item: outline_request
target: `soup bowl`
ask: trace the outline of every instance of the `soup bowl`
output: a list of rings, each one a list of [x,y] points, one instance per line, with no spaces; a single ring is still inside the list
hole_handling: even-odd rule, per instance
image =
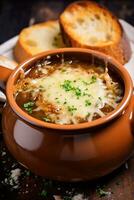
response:
[[[13,71],[4,67],[0,66],[1,74],[0,72],[1,87],[6,86],[6,94],[7,100],[3,110],[2,119],[3,136],[8,149],[18,162],[36,174],[55,180],[68,181],[81,181],[97,179],[113,171],[125,162],[131,155],[133,151],[134,141],[133,133],[134,123],[134,117],[133,113],[134,111],[133,86],[132,81],[126,69],[114,59],[101,53],[96,51],[78,48],[63,48],[42,53],[27,60],[21,64]],[[70,60],[74,57],[87,61],[95,65],[100,65],[105,66],[116,74],[121,81],[122,87],[124,90],[124,94],[122,100],[114,110],[105,116],[90,122],[86,122],[75,124],[58,124],[45,122],[31,116],[19,107],[14,99],[13,90],[14,86],[22,71],[30,69],[32,65],[45,58],[48,56],[55,56],[57,55],[66,55]]]

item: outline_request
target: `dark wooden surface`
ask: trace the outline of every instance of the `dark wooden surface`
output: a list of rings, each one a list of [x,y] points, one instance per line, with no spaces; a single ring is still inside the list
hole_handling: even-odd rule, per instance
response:
[[[57,19],[59,15],[68,4],[76,0],[19,0],[0,0],[0,26],[1,30],[0,37],[0,43],[1,43],[18,34],[21,30],[23,28],[30,25],[30,24],[39,22],[46,21],[49,19]],[[112,11],[120,18],[124,19],[133,25],[134,25],[134,4],[133,0],[102,0],[95,0],[101,4],[106,6]]]
[[[67,183],[62,183],[54,181],[44,179],[36,176],[25,169],[16,162],[8,152],[3,142],[2,134],[0,134],[0,200],[7,200],[11,199],[16,200],[39,200],[41,199],[54,200],[54,195],[58,195],[60,197],[65,200],[73,200],[74,195],[82,194],[84,200],[101,200],[99,199],[108,200],[134,200],[134,156],[131,157],[126,165],[125,164],[117,170],[111,174],[101,179],[94,182],[79,183],[75,184]],[[0,0],[0,27],[2,27],[0,37],[0,43],[1,43],[19,33],[22,28],[34,23],[45,21],[49,19],[56,19],[61,11],[63,10],[68,3],[72,2],[71,0],[65,1],[61,0],[49,1],[38,0],[18,1],[4,0]],[[122,0],[114,1],[106,0],[97,0],[102,4],[109,7],[117,16],[124,19],[133,25],[134,25],[134,11],[133,0],[127,0],[129,1]],[[13,189],[11,185],[5,181],[10,175],[10,171],[16,168],[21,168],[21,175],[19,178],[19,185],[18,189]],[[43,190],[45,192],[45,196],[41,195]],[[3,151],[7,153],[3,156]],[[82,200],[82,198],[78,199]]]

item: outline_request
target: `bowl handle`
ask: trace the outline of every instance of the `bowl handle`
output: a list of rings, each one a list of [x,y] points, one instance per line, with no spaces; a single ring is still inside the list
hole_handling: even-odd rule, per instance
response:
[[[0,102],[5,102],[6,100],[5,87],[6,89],[5,85],[6,87],[6,83],[9,77],[13,70],[12,68],[11,70],[11,68],[0,65]]]
[[[4,91],[5,90],[5,86],[8,79],[13,70],[18,66],[18,63],[16,61],[12,60],[5,56],[1,55],[0,56],[0,89],[1,87]]]
[[[10,67],[0,66],[0,80],[4,82],[6,82],[8,79],[13,70],[14,69],[8,68]]]

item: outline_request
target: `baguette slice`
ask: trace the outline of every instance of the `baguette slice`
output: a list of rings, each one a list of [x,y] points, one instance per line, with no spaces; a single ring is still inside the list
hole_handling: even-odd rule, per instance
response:
[[[14,49],[14,55],[17,61],[20,62],[21,62],[27,59],[32,56],[42,52],[45,51],[58,48],[64,47],[64,46],[60,32],[59,22],[57,21],[47,21],[49,22],[40,23],[24,29],[20,33],[18,41]]]
[[[112,56],[121,63],[124,64],[130,59],[131,53],[130,45],[128,40],[124,32],[120,23],[116,17],[109,11],[105,8],[94,2],[90,1],[79,1],[71,4],[67,7],[61,15],[60,18],[60,24],[64,42],[67,46],[87,48],[100,51],[111,56]]]

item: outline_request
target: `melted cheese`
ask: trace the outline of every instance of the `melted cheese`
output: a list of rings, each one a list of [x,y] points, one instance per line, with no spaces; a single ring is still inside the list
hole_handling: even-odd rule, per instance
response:
[[[38,93],[40,87],[40,92],[42,96],[45,101],[49,102],[57,108],[58,112],[58,117],[54,118],[56,123],[63,124],[74,123],[78,123],[79,119],[86,119],[89,121],[91,121],[95,113],[102,117],[105,115],[100,109],[104,107],[105,103],[115,108],[117,104],[115,102],[115,96],[112,90],[108,90],[105,83],[96,75],[91,74],[93,73],[88,73],[88,71],[84,70],[80,67],[76,68],[70,67],[66,68],[62,67],[54,71],[51,75],[38,78],[31,80],[31,84],[36,88],[33,91],[33,97]],[[53,118],[53,114],[49,117]]]

